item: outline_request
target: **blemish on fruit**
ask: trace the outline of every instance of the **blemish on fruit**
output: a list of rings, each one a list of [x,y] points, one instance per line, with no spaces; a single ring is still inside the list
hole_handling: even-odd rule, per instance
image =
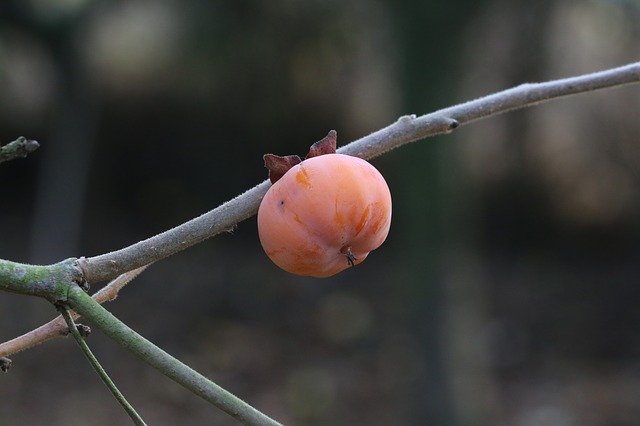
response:
[[[306,171],[303,167],[300,167],[300,169],[296,174],[296,181],[303,186],[308,189],[311,187],[311,183],[309,179],[309,177]]]
[[[294,213],[293,216],[293,220],[298,223],[300,224],[304,224],[303,222],[298,215]]]
[[[366,223],[369,218],[370,206],[368,205],[363,212],[359,221],[355,228],[356,232],[357,236],[362,230]]]

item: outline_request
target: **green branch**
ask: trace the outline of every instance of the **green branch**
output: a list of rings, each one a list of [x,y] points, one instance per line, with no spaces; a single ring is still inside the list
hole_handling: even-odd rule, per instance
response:
[[[219,386],[191,368],[156,346],[123,323],[77,286],[73,286],[69,288],[67,304],[74,310],[93,325],[140,359],[187,389],[206,400],[245,424],[254,425],[280,425],[277,422]]]
[[[72,258],[53,265],[43,266],[22,264],[0,259],[0,290],[45,298],[57,306],[68,306],[122,346],[165,375],[245,424],[258,425],[280,425],[275,421],[181,362],[138,334],[119,320],[86,293],[86,288],[79,286],[85,284],[82,273],[78,266],[77,259]],[[85,355],[91,360],[86,344],[81,337],[78,342],[85,351]],[[101,368],[96,368],[97,361],[92,363],[107,385],[110,380],[101,373]],[[79,336],[77,328],[69,325],[70,330],[75,337]],[[67,323],[72,320],[68,312],[64,311],[68,315]]]
[[[0,147],[0,163],[7,161],[13,160],[19,158],[23,158],[34,151],[39,148],[39,143],[34,140],[29,140],[22,136],[17,139],[5,145]]]
[[[39,327],[6,342],[0,343],[0,356],[5,357],[29,348],[62,335],[64,331],[68,329],[62,317],[59,316]],[[126,273],[119,276],[97,292],[92,295],[92,298],[101,304],[116,299],[122,288],[146,269],[147,265]],[[77,314],[72,316],[76,320]]]
[[[127,413],[135,424],[139,426],[147,426],[144,421],[119,390],[91,351],[68,310],[63,306],[59,306],[59,310],[68,326],[70,334],[72,335],[80,347],[84,355],[110,391]]]
[[[77,259],[71,258],[55,264],[43,266],[18,263],[0,259],[0,290],[26,295],[42,297],[50,301],[55,304],[66,300],[68,286],[74,283],[84,287],[85,283],[82,272],[78,267]]]

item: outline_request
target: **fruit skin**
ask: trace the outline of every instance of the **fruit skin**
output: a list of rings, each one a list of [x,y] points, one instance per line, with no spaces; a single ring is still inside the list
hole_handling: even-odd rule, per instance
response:
[[[294,166],[272,185],[262,200],[258,213],[258,230],[261,243],[267,255],[276,265],[293,274],[317,277],[328,277],[364,260],[371,250],[378,248],[385,240],[389,232],[391,217],[391,197],[389,189],[382,175],[369,163],[359,158],[340,154],[328,154],[309,158]]]

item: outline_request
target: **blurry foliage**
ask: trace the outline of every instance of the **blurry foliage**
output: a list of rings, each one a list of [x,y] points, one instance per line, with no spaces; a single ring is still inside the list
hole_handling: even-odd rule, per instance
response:
[[[324,281],[294,277],[276,269],[262,253],[252,218],[231,234],[218,237],[150,268],[108,308],[143,334],[285,424],[586,424],[631,424],[640,413],[638,402],[638,313],[638,176],[640,129],[638,88],[630,87],[573,98],[469,125],[453,135],[413,144],[374,161],[389,182],[395,202],[390,239],[358,268]],[[21,134],[42,141],[42,149],[30,159],[0,166],[3,196],[0,208],[0,258],[40,263],[116,249],[198,215],[266,178],[261,158],[264,152],[303,154],[307,146],[335,127],[341,144],[388,124],[402,114],[421,113],[524,82],[585,72],[638,60],[640,10],[634,1],[354,1],[267,1],[4,1],[0,6],[0,139],[6,142]],[[126,421],[70,343],[61,340],[16,356],[12,371],[0,381],[0,424],[112,424]],[[210,407],[155,376],[98,335],[90,341],[125,392],[152,424],[225,422]],[[2,338],[8,339],[49,317],[44,305],[3,294],[0,303],[3,320]],[[61,364],[55,371],[48,368],[50,358]]]

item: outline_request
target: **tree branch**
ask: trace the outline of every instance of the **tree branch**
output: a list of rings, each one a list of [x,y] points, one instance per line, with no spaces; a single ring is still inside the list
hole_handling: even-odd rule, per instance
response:
[[[0,357],[6,357],[37,345],[54,338],[64,336],[68,328],[62,316],[58,316],[49,322],[33,330],[6,342],[0,344]],[[142,267],[125,273],[113,280],[107,285],[93,295],[94,300],[101,304],[115,299],[122,288],[146,269],[148,265]],[[77,313],[71,312],[72,317],[75,321],[79,316]]]
[[[279,423],[259,411],[156,346],[123,323],[90,297],[80,288],[80,287],[74,286],[69,289],[67,304],[97,328],[140,359],[187,389],[206,400],[245,424],[256,425],[281,425]]]
[[[417,117],[413,115],[402,117],[394,123],[339,149],[339,153],[370,159],[410,142],[451,131],[457,127],[479,119],[544,102],[556,98],[640,81],[640,62],[616,68],[585,75],[541,83],[530,83]],[[111,279],[127,271],[164,258],[230,229],[238,223],[256,214],[260,201],[270,186],[268,179],[235,198],[200,216],[167,231],[122,249],[98,256],[79,259],[87,281],[91,283]]]
[[[74,321],[70,312],[64,306],[60,306],[61,315],[64,319],[68,327],[70,333],[77,342],[86,358],[117,401],[129,416],[136,426],[147,426],[142,418],[124,396],[104,369],[90,349]]]
[[[0,260],[0,289],[28,295],[43,297],[55,304],[64,302],[121,345],[169,377],[243,422],[251,424],[278,424],[271,419],[163,351],[126,326],[85,293],[78,285],[110,279],[164,258],[222,232],[230,230],[239,222],[256,214],[260,202],[270,185],[269,181],[264,181],[255,187],[209,212],[165,232],[117,251],[94,257],[79,259],[69,259],[58,264],[46,266],[26,265]],[[373,158],[399,146],[430,136],[450,132],[459,126],[483,118],[564,96],[640,81],[640,62],[621,67],[586,75],[542,83],[530,83],[418,117],[405,116],[388,126],[341,148],[337,152],[367,159]],[[0,162],[23,156],[15,147],[28,141],[22,138],[0,149]],[[2,369],[6,369],[11,361],[0,357]],[[114,289],[110,284],[104,294]]]
[[[79,338],[79,332],[67,308],[71,308],[126,349],[165,375],[245,424],[260,425],[280,425],[278,423],[159,348],[131,329],[106,310],[95,300],[86,293],[86,287],[81,287],[85,282],[77,264],[77,259],[69,259],[52,265],[42,266],[21,264],[0,259],[0,289],[44,298],[58,307],[63,307],[63,314],[72,334],[80,344],[87,357],[117,398],[140,425],[144,424],[123,398],[90,353],[83,339]],[[113,299],[117,293],[117,286],[113,282],[97,294],[96,298]],[[12,362],[8,358],[0,357],[0,370],[6,371]],[[123,286],[133,273],[119,280],[118,286]]]
[[[5,145],[0,147],[0,163],[7,161],[13,160],[19,158],[23,158],[34,151],[39,148],[39,143],[34,140],[29,140],[22,136],[17,139]]]

